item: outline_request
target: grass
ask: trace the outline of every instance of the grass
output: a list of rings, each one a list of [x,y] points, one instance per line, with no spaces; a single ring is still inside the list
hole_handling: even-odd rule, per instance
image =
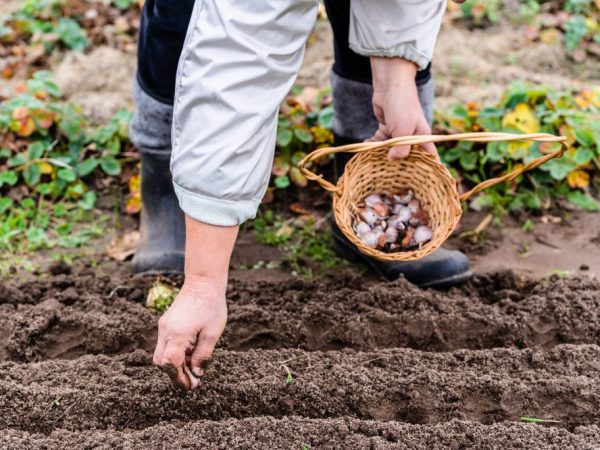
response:
[[[326,270],[355,267],[335,254],[325,217],[301,216],[284,219],[274,214],[270,209],[260,213],[256,220],[251,224],[258,242],[279,247],[283,252],[287,263],[294,273],[306,278],[320,277]],[[269,267],[269,263],[265,262],[260,267]]]

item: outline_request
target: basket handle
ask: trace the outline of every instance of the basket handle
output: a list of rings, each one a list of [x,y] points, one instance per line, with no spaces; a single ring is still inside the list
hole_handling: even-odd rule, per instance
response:
[[[561,143],[561,148],[553,152],[543,155],[519,168],[501,176],[484,181],[459,197],[462,202],[477,193],[501,182],[513,180],[525,172],[529,171],[554,158],[561,156],[567,150],[566,137],[543,133],[527,134],[518,134],[494,132],[478,132],[444,135],[417,135],[394,138],[384,141],[359,143],[336,147],[326,147],[315,150],[302,159],[297,165],[303,176],[310,180],[318,182],[325,190],[339,194],[340,189],[332,183],[324,179],[322,174],[317,174],[306,168],[307,164],[328,155],[342,152],[353,153],[360,153],[373,150],[387,149],[399,145],[416,145],[452,141],[488,142],[499,141],[522,141],[557,142]]]

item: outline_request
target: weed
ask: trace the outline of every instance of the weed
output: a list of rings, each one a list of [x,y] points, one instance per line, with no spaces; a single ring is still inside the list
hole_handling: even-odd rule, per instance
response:
[[[520,421],[528,423],[540,423],[538,424],[548,423],[557,424],[561,422],[557,420],[548,419],[544,419],[540,418],[523,416],[524,417],[520,417]]]
[[[349,263],[336,255],[332,247],[331,238],[324,224],[325,218],[316,218],[312,216],[306,216],[302,218],[292,218],[285,220],[275,216],[271,210],[261,211],[253,223],[256,239],[263,244],[274,245],[282,249],[292,270],[303,277],[310,278],[322,274],[325,270],[344,267],[351,267]],[[310,262],[317,263],[315,268],[311,267]],[[317,269],[316,274],[313,269]]]

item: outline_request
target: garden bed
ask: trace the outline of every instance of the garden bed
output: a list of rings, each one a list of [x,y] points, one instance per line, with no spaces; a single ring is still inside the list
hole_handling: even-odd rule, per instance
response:
[[[145,308],[144,299],[152,278],[131,278],[122,268],[119,275],[94,276],[89,272],[51,276],[27,284],[3,283],[0,287],[0,335],[4,344],[0,351],[0,426],[7,448],[59,447],[66,442],[75,447],[125,445],[140,449],[160,440],[168,448],[177,448],[193,442],[213,448],[255,448],[268,441],[269,448],[335,448],[339,445],[361,448],[443,448],[454,445],[464,448],[497,448],[509,439],[515,448],[589,448],[600,444],[600,430],[593,425],[600,419],[600,338],[597,332],[600,319],[600,282],[586,277],[525,279],[511,272],[499,272],[477,277],[465,286],[445,292],[419,289],[402,280],[388,285],[351,273],[320,281],[285,280],[231,281],[228,291],[230,321],[201,388],[189,395],[174,388],[166,376],[150,364],[158,314]],[[519,423],[522,415],[559,421],[550,425]]]

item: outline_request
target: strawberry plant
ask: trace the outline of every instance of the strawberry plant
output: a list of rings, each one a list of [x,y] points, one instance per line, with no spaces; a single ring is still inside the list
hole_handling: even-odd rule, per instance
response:
[[[139,11],[137,0],[113,0],[109,2],[82,0],[26,0],[20,10],[0,20],[0,55],[2,62],[0,66],[0,74],[6,78],[12,77],[16,68],[25,64],[43,66],[50,55],[59,50],[83,51],[91,44],[111,44],[124,50],[135,50],[133,39],[137,31]]]
[[[303,177],[296,165],[309,152],[316,148],[333,145],[333,135],[330,130],[333,119],[333,110],[328,89],[319,91],[313,88],[307,88],[302,91],[296,89],[285,99],[280,109],[276,142],[276,151],[272,171],[272,185],[269,189],[268,195],[273,193],[274,189],[285,189],[293,185],[302,188],[308,184],[308,180]],[[323,164],[329,161],[324,159]]]
[[[76,230],[75,223],[90,220],[90,212],[94,210],[96,195],[93,185],[96,178],[104,179],[120,175],[123,163],[135,159],[123,153],[130,148],[127,135],[130,113],[125,110],[118,112],[105,127],[89,128],[85,118],[77,107],[60,100],[60,92],[48,72],[37,72],[20,90],[21,94],[0,103],[0,249],[13,252],[58,246],[75,247],[83,245],[92,235],[103,232],[96,223]]]
[[[492,207],[501,212],[522,208],[537,209],[550,207],[553,197],[563,198],[584,209],[594,211],[600,208],[591,194],[593,179],[600,165],[598,158],[600,154],[600,90],[575,93],[565,91],[559,92],[547,87],[532,87],[522,83],[516,83],[509,88],[498,104],[490,107],[481,107],[473,102],[457,106],[447,113],[437,114],[437,125],[447,132],[497,131],[517,133],[530,133],[543,132],[567,136],[569,148],[562,158],[553,160],[517,179],[510,184],[493,188],[476,197],[471,203],[472,208]],[[557,148],[557,144],[530,142],[494,142],[486,144],[463,142],[458,145],[442,146],[440,152],[442,159],[453,171],[462,184],[470,186],[516,168],[536,158]]]
[[[454,16],[468,23],[479,26],[498,22],[502,16],[512,22],[525,25],[525,32],[527,37],[535,41],[540,41],[550,45],[563,44],[571,58],[579,62],[583,61],[588,55],[596,57],[600,56],[600,2],[596,0],[560,0],[556,1],[522,0],[516,4],[499,0],[468,0],[458,7],[454,6],[448,7],[454,11]]]

